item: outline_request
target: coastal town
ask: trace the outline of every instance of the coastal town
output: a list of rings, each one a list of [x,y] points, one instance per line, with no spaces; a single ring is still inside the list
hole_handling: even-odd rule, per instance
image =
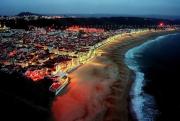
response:
[[[165,25],[161,22],[158,26],[159,28],[158,30],[154,29],[142,28],[138,29],[134,28],[130,28],[111,30],[108,31],[104,29],[96,28],[86,28],[78,26],[73,26],[69,27],[64,30],[56,30],[52,28],[39,28],[32,25],[29,30],[19,29],[12,29],[4,25],[0,25],[0,66],[1,66],[0,70],[7,73],[12,74],[10,73],[16,72],[22,74],[26,78],[30,79],[35,82],[43,79],[46,77],[54,81],[53,82],[49,89],[51,91],[57,94],[68,84],[70,80],[68,77],[68,73],[69,73],[83,64],[94,57],[97,56],[96,49],[105,44],[118,38],[128,34],[145,32],[148,31],[159,31],[163,29],[172,30],[177,29],[173,26]]]
[[[4,121],[180,121],[180,96],[179,84],[180,76],[179,77],[180,62],[180,0],[80,0],[1,0],[0,5],[0,104],[1,120]]]

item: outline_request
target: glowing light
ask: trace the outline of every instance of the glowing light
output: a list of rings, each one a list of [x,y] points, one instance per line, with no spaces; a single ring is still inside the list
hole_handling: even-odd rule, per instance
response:
[[[159,27],[164,27],[165,23],[164,25],[164,22],[160,22],[159,25]]]
[[[53,90],[51,91],[56,90],[62,85],[60,83],[56,82],[57,83],[53,83],[50,90]]]
[[[100,33],[104,32],[104,29],[88,28],[84,28],[77,26],[72,26],[68,28],[65,30],[70,31],[79,32],[80,30],[85,32],[88,33],[94,33],[92,32]]]
[[[36,70],[32,71],[28,70],[25,72],[25,76],[33,80],[34,81],[38,81],[44,79],[44,77],[48,75],[48,74],[47,70]]]

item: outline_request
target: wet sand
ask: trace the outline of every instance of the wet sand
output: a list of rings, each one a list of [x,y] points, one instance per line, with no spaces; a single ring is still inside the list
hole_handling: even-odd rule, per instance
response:
[[[145,32],[147,33],[135,34],[127,35],[107,44],[103,46],[97,50],[101,55],[96,57],[82,66],[69,75],[72,79],[67,91],[67,92],[62,95],[57,97],[54,101],[52,106],[52,110],[53,116],[55,121],[131,121],[132,119],[129,112],[129,93],[131,86],[133,82],[133,73],[127,67],[124,62],[124,55],[127,50],[131,48],[139,45],[146,41],[154,38],[161,35],[167,34],[173,32]]]

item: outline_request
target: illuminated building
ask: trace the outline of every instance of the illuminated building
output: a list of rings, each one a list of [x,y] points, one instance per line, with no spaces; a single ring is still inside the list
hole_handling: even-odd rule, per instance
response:
[[[33,80],[34,81],[38,81],[44,79],[44,76],[45,78],[48,74],[48,71],[46,69],[42,69],[40,70],[33,70],[35,71],[28,70],[26,71],[25,76]]]
[[[3,31],[8,29],[6,26],[6,25],[1,26],[3,25],[0,23],[0,31]]]

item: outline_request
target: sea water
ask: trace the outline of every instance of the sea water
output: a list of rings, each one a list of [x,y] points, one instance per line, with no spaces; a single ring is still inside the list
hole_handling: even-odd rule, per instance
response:
[[[127,65],[130,69],[134,71],[135,77],[130,94],[131,100],[130,104],[132,109],[132,113],[135,114],[135,118],[139,121],[167,121],[178,120],[180,112],[180,99],[179,101],[180,95],[180,85],[178,85],[180,81],[180,32],[175,34],[171,34],[158,37],[152,40],[150,40],[139,46],[131,49],[125,54],[125,61]]]

